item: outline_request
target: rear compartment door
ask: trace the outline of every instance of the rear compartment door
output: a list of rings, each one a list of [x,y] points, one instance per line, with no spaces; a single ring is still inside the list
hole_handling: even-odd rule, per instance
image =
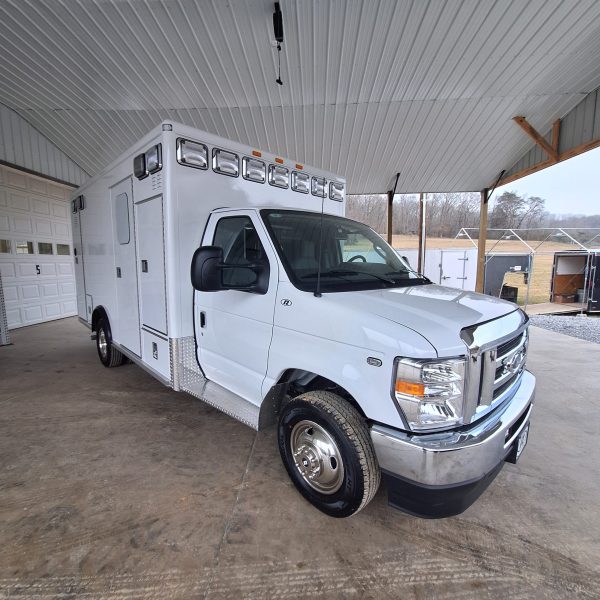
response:
[[[139,311],[136,251],[134,235],[134,216],[132,186],[132,180],[129,178],[110,188],[114,235],[115,270],[117,301],[117,309],[116,322],[112,322],[112,333],[114,340],[140,357],[141,356]]]

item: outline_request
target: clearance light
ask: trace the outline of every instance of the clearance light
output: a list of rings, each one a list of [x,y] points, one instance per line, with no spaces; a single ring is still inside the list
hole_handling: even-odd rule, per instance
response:
[[[257,150],[253,150],[252,153],[253,156],[258,157],[262,157],[262,152],[261,152]]]
[[[218,173],[229,176],[236,177],[239,175],[239,158],[237,154],[225,150],[214,148],[213,151],[213,170]]]
[[[397,358],[395,364],[395,375],[392,394],[412,430],[417,431],[447,428],[463,424],[465,368],[465,358],[426,360],[416,360],[405,358]]]
[[[177,141],[177,160],[180,164],[191,167],[201,169],[208,169],[208,149],[206,145],[201,143],[179,138]]]
[[[294,191],[306,194],[308,194],[310,190],[310,176],[306,173],[298,172],[293,170],[291,177],[291,186]]]
[[[299,164],[297,164],[296,163],[295,168],[299,170],[303,170],[303,165]]]
[[[242,175],[244,179],[260,183],[264,183],[266,179],[266,166],[264,162],[248,157],[243,157],[242,166]]]
[[[289,171],[287,168],[277,165],[269,165],[269,184],[273,186],[287,189],[289,185]]]
[[[280,164],[284,164],[284,160],[281,158],[277,158],[277,157],[274,159],[276,163]]]

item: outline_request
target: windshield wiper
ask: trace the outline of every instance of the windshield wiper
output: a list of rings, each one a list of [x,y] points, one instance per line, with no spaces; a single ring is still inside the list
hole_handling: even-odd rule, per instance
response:
[[[357,275],[368,275],[379,280],[391,285],[395,285],[396,283],[394,280],[366,271],[335,269],[331,270],[321,272],[321,276],[331,276],[344,278],[344,276]],[[311,277],[315,277],[318,273],[310,273],[312,274],[302,276],[303,279]]]

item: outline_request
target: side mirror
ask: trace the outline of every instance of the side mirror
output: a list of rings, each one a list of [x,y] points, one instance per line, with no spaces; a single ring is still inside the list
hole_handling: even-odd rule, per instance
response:
[[[223,261],[223,252],[222,248],[211,246],[197,248],[193,256],[191,266],[191,281],[194,288],[199,291],[218,291],[223,289],[222,282],[222,272],[220,268]]]
[[[268,262],[263,261],[246,265],[229,265],[223,263],[223,248],[212,246],[205,246],[197,249],[194,254],[191,266],[191,281],[194,288],[199,291],[240,290],[264,295],[268,291],[269,277],[270,272]]]

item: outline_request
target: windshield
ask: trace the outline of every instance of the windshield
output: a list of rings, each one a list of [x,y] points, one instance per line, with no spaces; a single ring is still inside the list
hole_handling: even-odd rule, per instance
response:
[[[295,286],[304,291],[315,292],[320,268],[320,291],[327,292],[388,288],[429,283],[427,279],[414,272],[381,237],[366,225],[341,217],[324,214],[283,210],[263,210],[261,213],[290,279]]]

